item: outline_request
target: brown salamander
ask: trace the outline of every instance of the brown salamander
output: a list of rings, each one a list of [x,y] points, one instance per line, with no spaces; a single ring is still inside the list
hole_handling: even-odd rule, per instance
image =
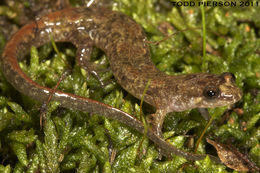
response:
[[[26,95],[41,102],[46,101],[50,93],[53,93],[53,100],[59,101],[63,107],[65,107],[98,114],[117,120],[133,128],[142,133],[144,132],[144,127],[142,123],[130,115],[120,110],[94,100],[59,91],[52,92],[53,89],[42,86],[31,80],[20,68],[18,62],[23,59],[30,49],[32,45],[38,47],[50,41],[51,35],[56,42],[64,41],[71,42],[77,47],[77,61],[83,66],[87,66],[87,69],[93,69],[90,63],[90,57],[93,45],[104,51],[108,58],[110,63],[110,67],[117,81],[123,88],[134,96],[140,99],[149,78],[151,81],[143,100],[158,109],[151,117],[153,131],[149,128],[147,136],[162,149],[162,154],[167,155],[173,154],[180,155],[190,160],[199,160],[205,158],[205,155],[200,155],[188,153],[180,150],[169,144],[160,138],[161,134],[161,129],[165,115],[170,112],[177,111],[177,112],[195,108],[209,108],[228,105],[232,104],[240,100],[242,93],[240,89],[235,85],[235,77],[230,73],[225,73],[218,75],[205,73],[174,76],[167,75],[157,69],[151,60],[149,48],[145,34],[142,28],[132,19],[121,13],[102,8],[90,7],[92,8],[69,8],[52,13],[29,23],[20,29],[10,40],[6,45],[2,57],[2,68],[7,80],[19,91]],[[210,158],[217,160],[213,157]]]

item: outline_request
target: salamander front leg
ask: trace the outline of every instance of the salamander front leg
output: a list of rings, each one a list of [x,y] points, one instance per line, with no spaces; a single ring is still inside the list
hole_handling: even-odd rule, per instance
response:
[[[92,75],[98,80],[101,85],[101,87],[104,87],[105,85],[103,81],[101,79],[99,75],[99,72],[103,71],[97,67],[91,60],[91,55],[93,50],[93,46],[90,44],[86,44],[88,43],[81,45],[77,46],[76,61],[81,67],[81,68],[85,69],[88,73]]]
[[[157,135],[161,138],[163,138],[162,131],[163,124],[166,114],[165,115],[164,111],[160,110],[157,110],[155,114],[152,114],[148,116],[147,120],[150,126],[156,135]]]
[[[209,109],[203,108],[198,108],[198,110],[202,116],[206,121],[209,121],[211,117],[210,116],[208,110]]]
[[[159,137],[163,139],[162,129],[164,120],[166,115],[166,113],[165,112],[161,110],[157,110],[155,114],[152,114],[147,117],[147,120],[151,128],[155,134],[159,136]],[[161,150],[162,149],[158,148],[159,155],[159,159],[161,159],[162,155]]]

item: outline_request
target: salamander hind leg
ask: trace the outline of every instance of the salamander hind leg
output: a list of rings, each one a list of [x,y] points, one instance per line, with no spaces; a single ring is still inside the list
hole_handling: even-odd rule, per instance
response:
[[[105,85],[100,76],[99,73],[104,72],[105,70],[98,68],[98,66],[91,61],[91,57],[93,49],[93,45],[85,43],[86,44],[84,44],[77,46],[76,59],[77,64],[78,64],[90,74],[94,76],[99,82],[102,88],[103,87],[105,86]]]

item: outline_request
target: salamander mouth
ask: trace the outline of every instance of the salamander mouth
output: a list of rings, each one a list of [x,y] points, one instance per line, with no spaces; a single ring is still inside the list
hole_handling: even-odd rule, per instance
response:
[[[242,92],[239,88],[236,93],[237,94],[222,93],[221,92],[221,97],[223,100],[230,101],[232,103],[234,103],[238,101],[242,98]]]
[[[236,102],[240,100],[241,99],[243,94],[241,89],[238,87],[234,85],[231,85],[230,83],[226,83],[222,85],[219,86],[221,87],[219,87],[221,91],[220,94],[220,99],[223,100],[227,101],[228,102],[229,100],[230,104],[231,104]]]

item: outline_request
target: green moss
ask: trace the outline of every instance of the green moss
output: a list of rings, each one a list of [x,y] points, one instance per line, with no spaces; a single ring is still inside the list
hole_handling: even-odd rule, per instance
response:
[[[39,170],[43,172],[69,172],[77,170],[79,172],[116,172],[176,172],[180,169],[184,172],[232,172],[222,165],[214,164],[208,157],[201,161],[190,162],[176,155],[173,160],[156,160],[158,154],[156,147],[148,140],[144,140],[141,146],[142,136],[131,128],[114,121],[109,120],[99,116],[68,109],[60,109],[55,102],[50,104],[41,129],[40,122],[40,111],[41,105],[14,90],[0,73],[1,82],[0,111],[0,123],[1,159],[0,172],[33,172]],[[243,90],[245,97],[234,106],[242,109],[244,113],[242,115],[232,112],[226,121],[222,116],[227,107],[222,108],[210,109],[210,114],[215,117],[215,123],[207,130],[206,135],[214,134],[224,142],[228,142],[231,138],[235,147],[247,151],[255,163],[260,165],[259,143],[260,135],[259,121],[260,117],[260,63],[259,50],[260,46],[259,31],[259,18],[258,7],[249,7],[245,10],[241,8],[215,8],[205,7],[206,36],[207,46],[206,58],[208,66],[207,71],[218,74],[227,71],[234,73],[237,78],[237,83]],[[149,41],[154,42],[159,41],[165,38],[165,33],[160,32],[159,28],[164,23],[171,27],[167,28],[168,35],[176,33],[158,45],[151,43],[150,45],[153,61],[160,70],[168,74],[197,73],[202,71],[202,33],[201,10],[197,7],[168,8],[163,5],[163,1],[151,0],[142,1],[136,0],[115,0],[111,8],[129,15],[145,29]],[[106,103],[138,117],[140,113],[139,101],[128,94],[116,83],[111,72],[101,72],[101,79],[109,84],[102,88],[97,80],[75,65],[65,79],[61,82],[59,89]],[[73,64],[75,55],[75,47],[67,44],[57,44],[58,51],[54,51],[51,44],[47,44],[38,49],[32,47],[29,67],[25,62],[20,63],[22,69],[38,83],[50,87],[55,86],[61,75],[69,68],[66,64]],[[187,141],[197,140],[207,123],[196,110],[177,113],[170,113],[164,125],[164,135],[168,141],[179,148],[192,152],[194,148],[187,148]],[[96,50],[93,54],[93,62],[102,69],[107,69],[109,65],[103,52]],[[18,10],[2,5],[0,9],[0,14],[8,16]],[[116,157],[111,166],[109,162],[109,150],[112,145],[115,150]],[[205,153],[207,146],[204,138],[198,149],[200,153]],[[0,52],[2,52],[5,38],[0,31]],[[14,19],[9,17],[15,24],[19,21],[19,17]],[[78,1],[70,2],[76,5]],[[187,134],[192,137],[183,136]],[[190,146],[194,146],[191,141]]]

